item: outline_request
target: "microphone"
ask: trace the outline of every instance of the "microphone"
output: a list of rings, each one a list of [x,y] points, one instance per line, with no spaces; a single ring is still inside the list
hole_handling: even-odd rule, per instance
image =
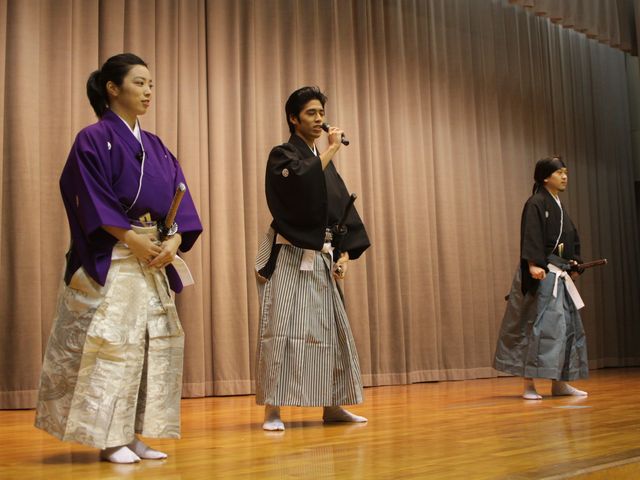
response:
[[[139,151],[135,156],[135,157],[138,161],[142,162],[144,157],[144,151]]]
[[[349,141],[346,137],[344,133],[342,133],[341,142],[343,145],[348,146],[350,142]],[[328,123],[324,122],[323,122],[321,126],[324,131],[327,132],[329,131],[330,126]]]

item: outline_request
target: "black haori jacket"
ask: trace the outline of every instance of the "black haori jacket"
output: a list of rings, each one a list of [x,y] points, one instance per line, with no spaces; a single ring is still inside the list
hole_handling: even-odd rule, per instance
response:
[[[271,227],[295,246],[306,249],[321,250],[325,241],[325,229],[339,223],[350,196],[332,161],[323,172],[321,161],[300,136],[293,134],[287,143],[274,147],[270,153],[267,164],[265,182],[267,203],[273,218]],[[346,222],[347,233],[341,243],[341,251],[349,253],[350,259],[356,259],[371,245],[364,225],[356,209],[352,208]]]
[[[534,294],[540,282],[530,276],[529,271],[528,261],[532,261],[535,265],[548,271],[547,266],[551,254],[557,255],[567,260],[576,260],[578,264],[582,262],[580,255],[580,243],[578,233],[566,210],[562,207],[563,217],[562,231],[558,244],[563,244],[564,248],[561,256],[556,244],[561,227],[561,212],[560,207],[545,187],[541,188],[526,201],[523,211],[521,222],[521,267],[522,289],[523,293],[530,291]]]

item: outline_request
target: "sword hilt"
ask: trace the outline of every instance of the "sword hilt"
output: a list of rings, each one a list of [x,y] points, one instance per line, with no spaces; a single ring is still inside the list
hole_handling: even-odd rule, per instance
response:
[[[159,240],[162,241],[168,236],[175,234],[177,231],[177,224],[175,224],[175,220],[179,206],[186,191],[186,185],[181,182],[178,185],[168,212],[164,220],[159,221],[158,224]]]
[[[180,203],[186,191],[186,185],[182,182],[178,184],[178,185],[173,199],[165,220],[165,227],[170,228],[173,224],[175,220]]]

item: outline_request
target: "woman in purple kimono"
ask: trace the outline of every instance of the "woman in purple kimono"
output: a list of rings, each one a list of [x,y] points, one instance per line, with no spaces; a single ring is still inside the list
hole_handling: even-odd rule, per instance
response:
[[[167,215],[177,186],[186,182],[178,162],[157,136],[140,129],[138,118],[149,109],[153,84],[147,65],[134,54],[126,53],[110,57],[100,70],[93,72],[87,81],[87,95],[100,121],[79,131],[61,176],[60,187],[70,227],[71,239],[63,288],[59,296],[55,320],[45,354],[36,417],[36,426],[65,441],[74,441],[101,449],[101,458],[116,463],[131,463],[146,459],[163,459],[167,454],[149,448],[135,434],[156,438],[180,438],[180,406],[184,336],[171,291],[178,292],[193,280],[176,251],[189,251],[203,229],[188,189],[182,200],[172,227],[163,241],[159,241],[156,223]]]

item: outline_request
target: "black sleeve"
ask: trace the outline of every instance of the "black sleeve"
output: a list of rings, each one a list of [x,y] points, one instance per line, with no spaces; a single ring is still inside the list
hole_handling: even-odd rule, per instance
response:
[[[583,260],[581,254],[581,248],[579,235],[577,229],[574,229],[574,252],[573,259],[579,263],[583,263]]]
[[[547,259],[545,253],[545,219],[543,206],[536,202],[532,201],[528,201],[525,205],[522,216],[521,229],[521,257],[522,261],[528,263],[530,261],[539,267],[546,270],[547,266]]]
[[[325,180],[320,159],[312,154],[307,157],[302,157],[298,151],[290,144],[285,144],[272,149],[267,164],[265,183],[267,203],[274,220],[272,224],[275,230],[297,247],[309,249],[320,250],[324,242],[324,234],[327,223],[327,197]]]
[[[344,238],[341,245],[341,250],[349,252],[349,258],[353,260],[359,258],[362,254],[370,245],[370,241],[363,223],[355,208],[353,208],[349,215],[347,222],[347,233]]]
[[[324,172],[327,187],[328,197],[328,214],[329,226],[333,227],[342,220],[346,208],[350,201],[350,195],[343,180],[337,171],[333,162],[330,162]],[[339,241],[339,250],[342,252],[349,252],[349,259],[357,259],[371,245],[364,225],[357,211],[355,205],[353,205],[346,219],[347,234]]]
[[[536,265],[547,270],[547,260],[544,247],[545,243],[545,224],[544,207],[540,202],[536,202],[534,198],[530,198],[525,205],[522,215],[521,226],[521,259],[520,263],[521,273],[521,289],[524,295],[529,291],[534,292],[538,289],[539,281],[530,276],[528,262],[531,261]]]

